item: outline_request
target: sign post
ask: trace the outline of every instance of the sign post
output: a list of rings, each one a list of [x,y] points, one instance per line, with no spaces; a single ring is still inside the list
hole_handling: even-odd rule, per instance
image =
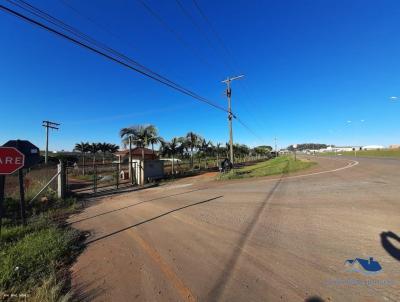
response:
[[[3,213],[3,209],[4,195],[5,181],[5,177],[4,175],[0,175],[0,235],[1,233],[2,221]]]
[[[5,182],[5,176],[13,173],[18,170],[22,172],[21,168],[23,168],[25,161],[25,155],[17,149],[13,147],[0,147],[0,233],[1,231],[1,227],[3,214],[3,210]],[[25,220],[23,217],[23,223]],[[21,189],[21,182],[20,187]],[[21,211],[22,214],[22,208]]]
[[[31,167],[39,163],[40,159],[40,152],[39,148],[34,145],[30,142],[26,140],[10,140],[0,148],[0,175],[4,176],[18,171],[19,184],[20,198],[20,205],[21,219],[24,225],[26,224],[25,205],[24,177],[23,170]],[[4,188],[2,191],[0,187],[0,207],[2,207],[4,198]],[[1,210],[0,220],[4,214]],[[2,181],[0,179],[0,186]]]

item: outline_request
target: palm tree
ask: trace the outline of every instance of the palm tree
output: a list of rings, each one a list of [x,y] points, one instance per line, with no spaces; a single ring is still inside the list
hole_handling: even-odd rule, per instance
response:
[[[217,163],[219,166],[219,155],[221,144],[222,143],[217,143],[216,146],[216,151]]]
[[[199,147],[198,145],[199,150],[201,153],[200,155],[205,158],[205,166],[207,169],[207,156],[209,152],[210,144],[212,142],[208,142],[203,138],[199,140]],[[200,162],[200,157],[199,159],[199,164]]]
[[[119,150],[119,146],[115,144],[108,144],[108,152],[113,153],[117,152]]]
[[[174,162],[176,155],[181,153],[183,148],[183,145],[180,139],[175,137],[173,138],[172,138],[170,142],[168,142],[162,141],[162,146],[161,151],[163,155],[167,155],[172,157],[172,163],[171,170],[173,175],[174,173]]]
[[[110,151],[109,150],[109,146],[110,144],[103,142],[98,144],[99,150],[100,151],[102,152],[102,163],[105,164],[105,156],[106,152]]]
[[[163,140],[163,138],[162,137],[158,135],[158,131],[156,127],[153,126],[153,129],[150,130],[150,136],[148,140],[148,143],[151,144],[153,153],[154,155],[154,145],[162,142]]]
[[[88,149],[89,149],[88,151],[93,155],[93,159],[92,160],[93,166],[95,165],[96,157],[97,152],[100,150],[100,147],[98,143],[93,143],[89,145]]]
[[[129,142],[129,140],[138,147],[142,147],[142,158],[144,161],[144,148],[148,146],[152,138],[158,137],[157,136],[157,130],[155,126],[153,125],[137,125],[135,126],[128,127],[120,130],[120,135],[123,140],[123,142],[126,146]]]
[[[74,148],[75,151],[78,151],[82,153],[83,171],[83,175],[85,175],[85,158],[86,152],[90,151],[89,150],[89,143],[81,142],[82,143],[77,143]]]
[[[187,146],[190,150],[191,162],[191,166],[193,170],[193,150],[199,146],[199,141],[201,138],[199,135],[193,132],[188,132],[186,135],[186,139],[185,141]]]

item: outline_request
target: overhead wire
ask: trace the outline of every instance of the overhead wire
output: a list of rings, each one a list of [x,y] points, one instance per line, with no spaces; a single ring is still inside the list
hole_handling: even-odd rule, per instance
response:
[[[221,47],[225,52],[227,57],[222,56],[227,67],[232,71],[239,74],[237,68],[235,68],[236,62],[229,49],[226,45],[216,29],[207,15],[200,6],[196,0],[192,0],[195,7],[203,19],[207,24],[211,30]],[[248,109],[246,103],[243,103],[245,111],[250,115],[252,115],[254,120],[261,126],[260,122],[256,116],[252,114],[250,109]],[[245,83],[241,83],[242,86],[249,101],[251,101],[249,94],[247,85]],[[242,122],[241,124],[254,135],[255,133],[252,129],[251,132],[249,127]],[[226,59],[226,57],[232,59],[233,63]],[[181,1],[176,0],[178,4]],[[260,136],[256,135],[258,138]]]
[[[194,56],[204,64],[208,66],[209,68],[214,69],[214,66],[207,60],[200,55],[199,51],[192,46],[172,27],[161,17],[161,15],[156,12],[146,1],[142,0],[137,0],[151,16],[157,20],[160,24],[176,38],[178,42],[182,44],[188,51],[192,52]]]
[[[94,42],[95,46],[88,45],[83,42],[60,31],[38,21],[10,8],[0,4],[0,9],[17,17],[25,21],[40,27],[67,40],[87,49],[130,69],[167,86],[182,93],[207,104],[215,108],[228,113],[228,110],[195,93],[168,79],[153,72],[149,69],[138,63],[132,60],[136,64],[128,64],[128,62],[124,62],[121,58],[127,58],[126,61],[131,61],[131,59],[117,52],[111,48],[107,47],[117,58],[100,50],[105,48]],[[79,34],[79,31],[75,31],[63,26],[58,25],[54,20],[58,20],[62,24],[66,25],[65,23],[45,13],[42,15],[38,13],[39,9],[28,9],[10,0],[7,1],[23,9],[28,12],[41,18],[54,25],[61,27],[64,31],[68,31],[79,38],[88,37],[90,36]],[[34,8],[31,4],[27,4],[29,7]],[[25,3],[25,1],[20,0],[20,2]],[[82,39],[87,41],[90,39]],[[137,65],[136,67],[131,65]],[[142,71],[139,67],[143,69]]]

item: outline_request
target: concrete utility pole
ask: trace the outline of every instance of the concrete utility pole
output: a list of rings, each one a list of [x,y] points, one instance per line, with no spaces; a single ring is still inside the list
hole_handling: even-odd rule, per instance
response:
[[[230,141],[229,139],[230,149],[230,160],[232,164],[234,163],[233,144],[233,138],[232,119],[233,117],[231,107],[231,81],[242,78],[245,76],[243,75],[239,75],[241,76],[232,77],[222,81],[222,82],[227,84],[226,95],[228,99],[228,111],[229,129],[229,133]]]
[[[49,128],[58,130],[60,128],[56,127],[61,125],[58,123],[47,121],[43,121],[42,124],[43,122],[42,126],[46,128],[46,141],[45,158],[45,164],[49,163],[48,162],[48,153],[49,135]]]
[[[275,144],[275,157],[279,156],[278,155],[277,150],[277,138],[276,137],[274,138]]]

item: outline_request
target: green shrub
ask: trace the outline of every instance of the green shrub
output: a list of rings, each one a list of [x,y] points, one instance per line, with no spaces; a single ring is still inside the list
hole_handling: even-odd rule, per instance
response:
[[[53,226],[34,232],[23,235],[28,231],[18,227],[11,231],[17,236],[25,236],[13,244],[3,245],[0,252],[0,291],[6,291],[11,289],[16,292],[27,291],[36,286],[40,280],[43,280],[54,271],[58,264],[67,254],[73,243],[77,238],[77,233],[71,230],[67,231]]]

